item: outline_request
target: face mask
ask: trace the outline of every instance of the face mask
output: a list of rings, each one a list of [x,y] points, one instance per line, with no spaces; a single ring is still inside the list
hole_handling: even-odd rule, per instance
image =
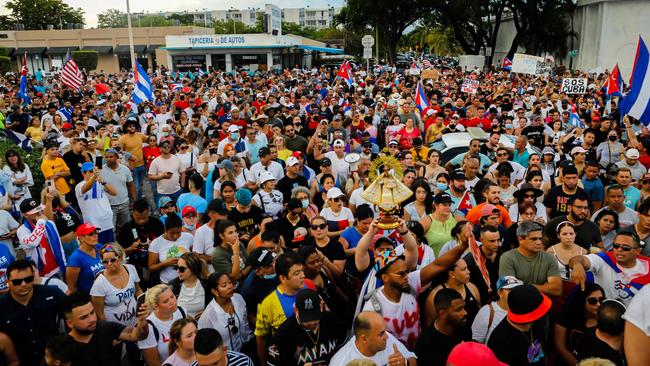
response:
[[[310,202],[309,199],[304,199],[302,200],[301,201],[302,206],[305,210],[308,207]]]
[[[146,108],[144,109],[145,113],[148,113],[152,110],[150,108]]]
[[[450,124],[448,125],[449,129],[453,129],[451,130],[455,129],[456,125],[454,124]]]
[[[163,131],[163,136],[169,136],[170,132],[169,131],[165,131],[164,133]]]
[[[276,275],[274,272],[273,274],[269,274],[261,276],[264,278],[262,279],[265,279],[270,280],[275,278],[276,276]]]
[[[184,224],[183,226],[186,230],[193,231],[196,225],[192,225]]]
[[[439,182],[437,183],[436,184],[436,188],[441,191],[446,191],[448,188],[449,187],[448,184]]]
[[[231,133],[230,136],[231,139],[234,140],[238,140],[240,136],[239,133]]]
[[[513,128],[512,124],[506,124],[505,127],[505,129],[511,129]]]
[[[615,135],[611,135],[609,136],[608,137],[609,141],[613,142],[617,140],[619,138]]]

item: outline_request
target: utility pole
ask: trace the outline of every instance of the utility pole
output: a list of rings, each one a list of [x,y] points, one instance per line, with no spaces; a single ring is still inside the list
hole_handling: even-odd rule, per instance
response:
[[[133,35],[132,28],[131,17],[129,0],[126,0],[127,14],[127,18],[128,32],[129,42],[131,61],[132,71],[136,72],[135,71],[136,67],[136,63],[134,47]]]

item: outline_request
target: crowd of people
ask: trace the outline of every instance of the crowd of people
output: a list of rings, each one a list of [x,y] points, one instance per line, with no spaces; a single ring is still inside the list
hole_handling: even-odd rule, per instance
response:
[[[280,73],[212,70],[208,73],[170,72],[161,67],[150,71],[154,99],[137,105],[131,100],[132,74],[97,74],[78,91],[62,87],[59,75],[29,81],[30,103],[18,97],[18,80],[11,76],[0,78],[0,126],[43,146],[40,167],[28,166],[18,146],[4,152],[0,198],[0,364],[15,365],[247,366],[444,365],[650,365],[650,286],[650,198],[650,132],[642,123],[619,113],[615,102],[601,89],[607,74],[589,75],[557,67],[545,75],[522,75],[498,69],[473,70],[443,68],[436,79],[421,79],[395,67],[373,72],[355,69],[351,85],[329,68],[286,69]],[[385,164],[392,162],[395,176],[413,193],[398,209],[395,229],[381,229],[380,220],[387,214],[362,194]],[[562,77],[583,76],[590,81],[585,95],[570,95],[560,92]],[[460,91],[466,77],[480,81],[475,94]],[[108,85],[111,93],[95,94],[96,81]],[[469,142],[461,148],[445,146],[454,138]],[[415,96],[418,85],[425,91],[428,106]]]

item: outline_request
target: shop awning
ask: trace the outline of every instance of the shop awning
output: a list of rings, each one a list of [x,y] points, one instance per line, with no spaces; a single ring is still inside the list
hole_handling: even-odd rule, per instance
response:
[[[44,51],[45,53],[46,47],[27,47],[25,48],[16,48],[13,53],[14,57],[16,55],[21,55],[25,53],[30,54],[43,54]]]
[[[297,47],[300,49],[320,52],[334,54],[343,54],[344,50],[342,49],[326,47],[321,47],[305,45],[298,45]]]
[[[110,54],[113,48],[112,46],[84,46],[83,50],[97,51],[100,54]]]
[[[163,47],[163,45],[157,44],[153,45],[148,45],[146,48],[146,53],[151,53],[149,54],[155,53],[155,50],[159,48]]]
[[[120,45],[116,47],[115,46],[114,53],[117,54],[129,54],[130,52],[130,46],[128,45]],[[134,49],[135,53],[140,53],[138,54],[144,53],[145,50],[147,46],[145,45],[134,45]]]
[[[46,50],[45,55],[57,55],[61,54],[64,55],[70,52],[70,53],[77,50],[79,48],[75,46],[73,47],[51,47]]]

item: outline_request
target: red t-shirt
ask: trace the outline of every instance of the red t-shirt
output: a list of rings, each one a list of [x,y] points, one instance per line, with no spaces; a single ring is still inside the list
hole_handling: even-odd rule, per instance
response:
[[[152,147],[148,146],[145,147],[143,147],[143,155],[146,166],[147,172],[148,170],[150,165],[153,160],[157,157],[161,155],[160,147],[156,146]]]
[[[413,147],[413,139],[416,137],[421,137],[421,132],[416,128],[414,128],[411,132],[407,132],[405,127],[398,132],[398,135],[401,135],[400,142],[401,147],[405,149],[409,149]]]
[[[189,102],[188,102],[185,100],[179,100],[174,103],[174,106],[179,110],[183,110],[188,107],[189,107]]]

